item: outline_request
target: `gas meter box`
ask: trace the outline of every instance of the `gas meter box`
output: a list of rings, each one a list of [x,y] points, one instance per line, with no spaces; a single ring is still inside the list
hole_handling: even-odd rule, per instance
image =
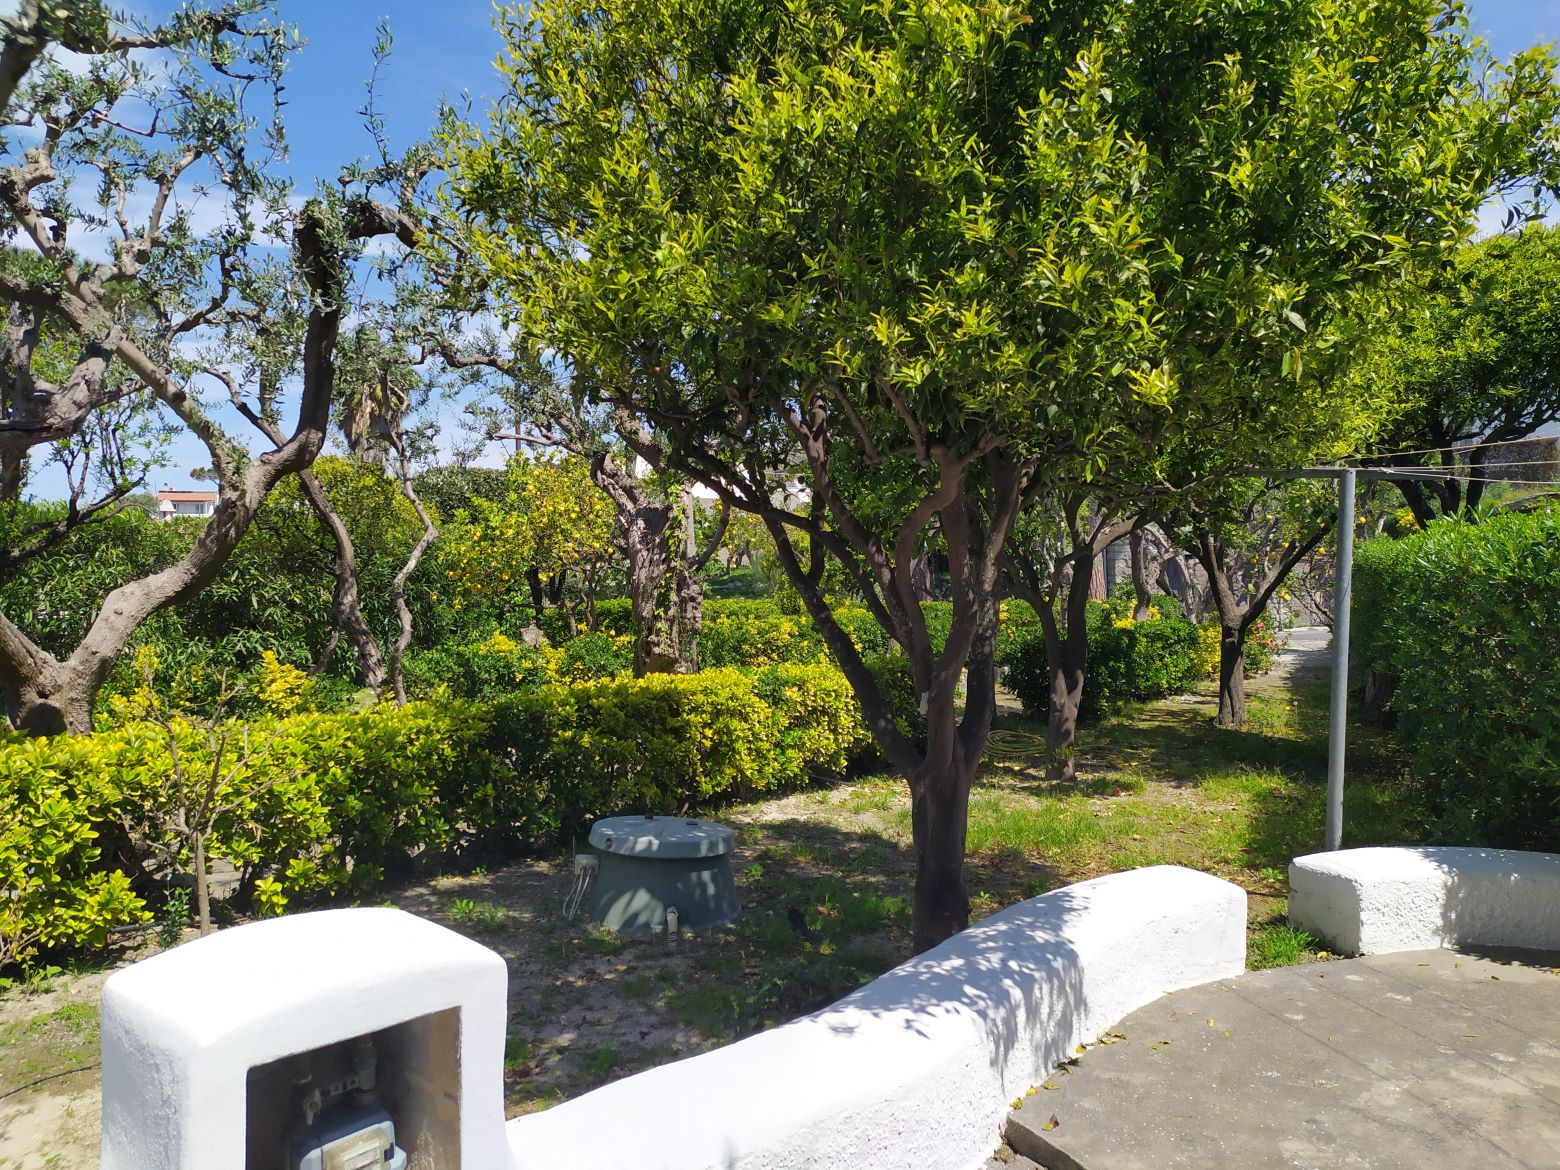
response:
[[[408,1154],[398,1145],[395,1121],[383,1101],[406,1096],[398,1087],[397,1069],[389,1067],[381,1084],[379,1050],[405,1051],[413,1047],[427,1058],[448,1060],[449,1041],[455,1037],[447,1018],[444,1037],[431,1044],[408,1045],[395,1039],[408,1028],[405,1024],[345,1043],[289,1057],[249,1072],[246,1164],[256,1170],[279,1167],[289,1170],[406,1170]],[[291,1118],[289,1131],[281,1132],[275,1122],[282,1100],[289,1101],[279,1112]]]
[[[408,1155],[395,1144],[395,1127],[387,1112],[375,1104],[362,1107],[348,1107],[335,1118],[322,1123],[318,1132],[304,1136],[303,1143],[289,1152],[288,1166],[296,1170],[399,1170],[406,1170]]]
[[[392,909],[353,909],[288,916],[223,931],[137,963],[107,980],[102,1002],[102,1170],[487,1170],[507,1164],[501,1089],[508,969],[497,954],[434,923]]]

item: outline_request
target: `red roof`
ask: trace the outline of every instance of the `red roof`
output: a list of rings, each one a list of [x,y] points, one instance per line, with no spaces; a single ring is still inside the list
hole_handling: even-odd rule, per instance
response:
[[[209,491],[178,490],[169,490],[165,489],[158,492],[156,497],[158,501],[215,502],[218,497],[218,493]]]

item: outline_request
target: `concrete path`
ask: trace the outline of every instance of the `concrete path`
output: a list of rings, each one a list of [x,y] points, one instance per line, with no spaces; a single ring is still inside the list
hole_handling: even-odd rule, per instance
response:
[[[1246,681],[1248,694],[1293,690],[1296,685],[1326,684],[1331,664],[1331,631],[1324,627],[1295,627],[1285,632],[1285,649],[1281,650],[1268,673]]]
[[[1560,955],[1468,954],[1427,951],[1280,968],[1169,994],[1135,1013],[1032,1095],[1009,1118],[1004,1135],[1013,1152],[1051,1170],[1553,1170],[1560,1161]]]

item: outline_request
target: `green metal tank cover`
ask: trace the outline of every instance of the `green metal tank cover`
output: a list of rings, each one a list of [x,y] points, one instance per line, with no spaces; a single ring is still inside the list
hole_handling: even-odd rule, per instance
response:
[[[734,833],[729,827],[705,820],[663,816],[620,816],[597,821],[589,833],[589,843],[595,848],[610,853],[671,859],[720,856],[731,852],[734,846]]]
[[[740,917],[741,908],[729,861],[736,837],[729,827],[700,819],[666,816],[619,816],[595,822],[588,839],[597,856],[597,871],[589,892],[589,912],[593,920],[622,933],[663,933],[669,929],[668,912],[674,910],[681,929],[704,930],[729,924]]]

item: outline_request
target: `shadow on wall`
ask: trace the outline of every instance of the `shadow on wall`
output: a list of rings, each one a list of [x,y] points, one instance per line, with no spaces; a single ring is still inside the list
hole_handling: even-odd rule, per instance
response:
[[[896,1029],[902,1041],[892,1058],[874,1062],[886,1075],[854,1078],[858,1101],[834,1102],[839,1113],[856,1115],[859,1121],[829,1128],[861,1130],[868,1117],[890,1115],[895,1129],[919,1125],[935,1131],[942,1116],[953,1129],[969,1119],[991,1116],[989,1139],[974,1149],[977,1159],[999,1142],[999,1115],[1011,1101],[1072,1055],[1072,1038],[1083,1034],[1091,1016],[1079,952],[1065,937],[1070,923],[1085,909],[1083,903],[1063,890],[1044,896],[1045,909],[1026,903],[994,914],[942,946],[913,959],[809,1018],[839,1040],[883,1047],[882,1021]],[[938,1143],[929,1140],[910,1161],[890,1150],[857,1150],[831,1164],[856,1170],[907,1164],[956,1168],[938,1159]],[[793,1065],[790,1074],[768,1078],[764,1091],[780,1098],[795,1093],[816,1074]],[[725,1140],[721,1170],[746,1170],[771,1164],[761,1158],[742,1159],[731,1139]],[[976,1028],[985,1041],[979,1045],[950,1046],[948,1032]],[[960,1067],[957,1058],[973,1051],[982,1053],[988,1076],[966,1075],[976,1070]],[[839,1147],[836,1140],[815,1145],[817,1152]],[[956,1053],[952,1067],[947,1067],[948,1053]],[[904,1077],[897,1091],[892,1076]],[[942,1070],[924,1067],[928,1059]]]
[[[1441,911],[1441,936],[1460,947],[1531,948],[1547,951],[1560,950],[1560,854],[1532,852],[1484,847],[1421,847],[1409,849],[1446,876]]]
[[[1020,1044],[1026,1022],[1041,1021],[1049,1050],[1034,1052],[1034,1059],[1045,1066],[1060,1063],[1070,1051],[1062,1037],[1072,1035],[1089,1014],[1079,950],[1068,936],[1070,926],[1088,906],[1067,888],[995,913],[937,948],[912,959],[818,1014],[834,1034],[848,1037],[862,1028],[862,1017],[890,1019],[914,1036],[928,1040],[942,1018],[975,1019],[985,1033],[990,1068],[1000,1073],[1008,1068]]]

